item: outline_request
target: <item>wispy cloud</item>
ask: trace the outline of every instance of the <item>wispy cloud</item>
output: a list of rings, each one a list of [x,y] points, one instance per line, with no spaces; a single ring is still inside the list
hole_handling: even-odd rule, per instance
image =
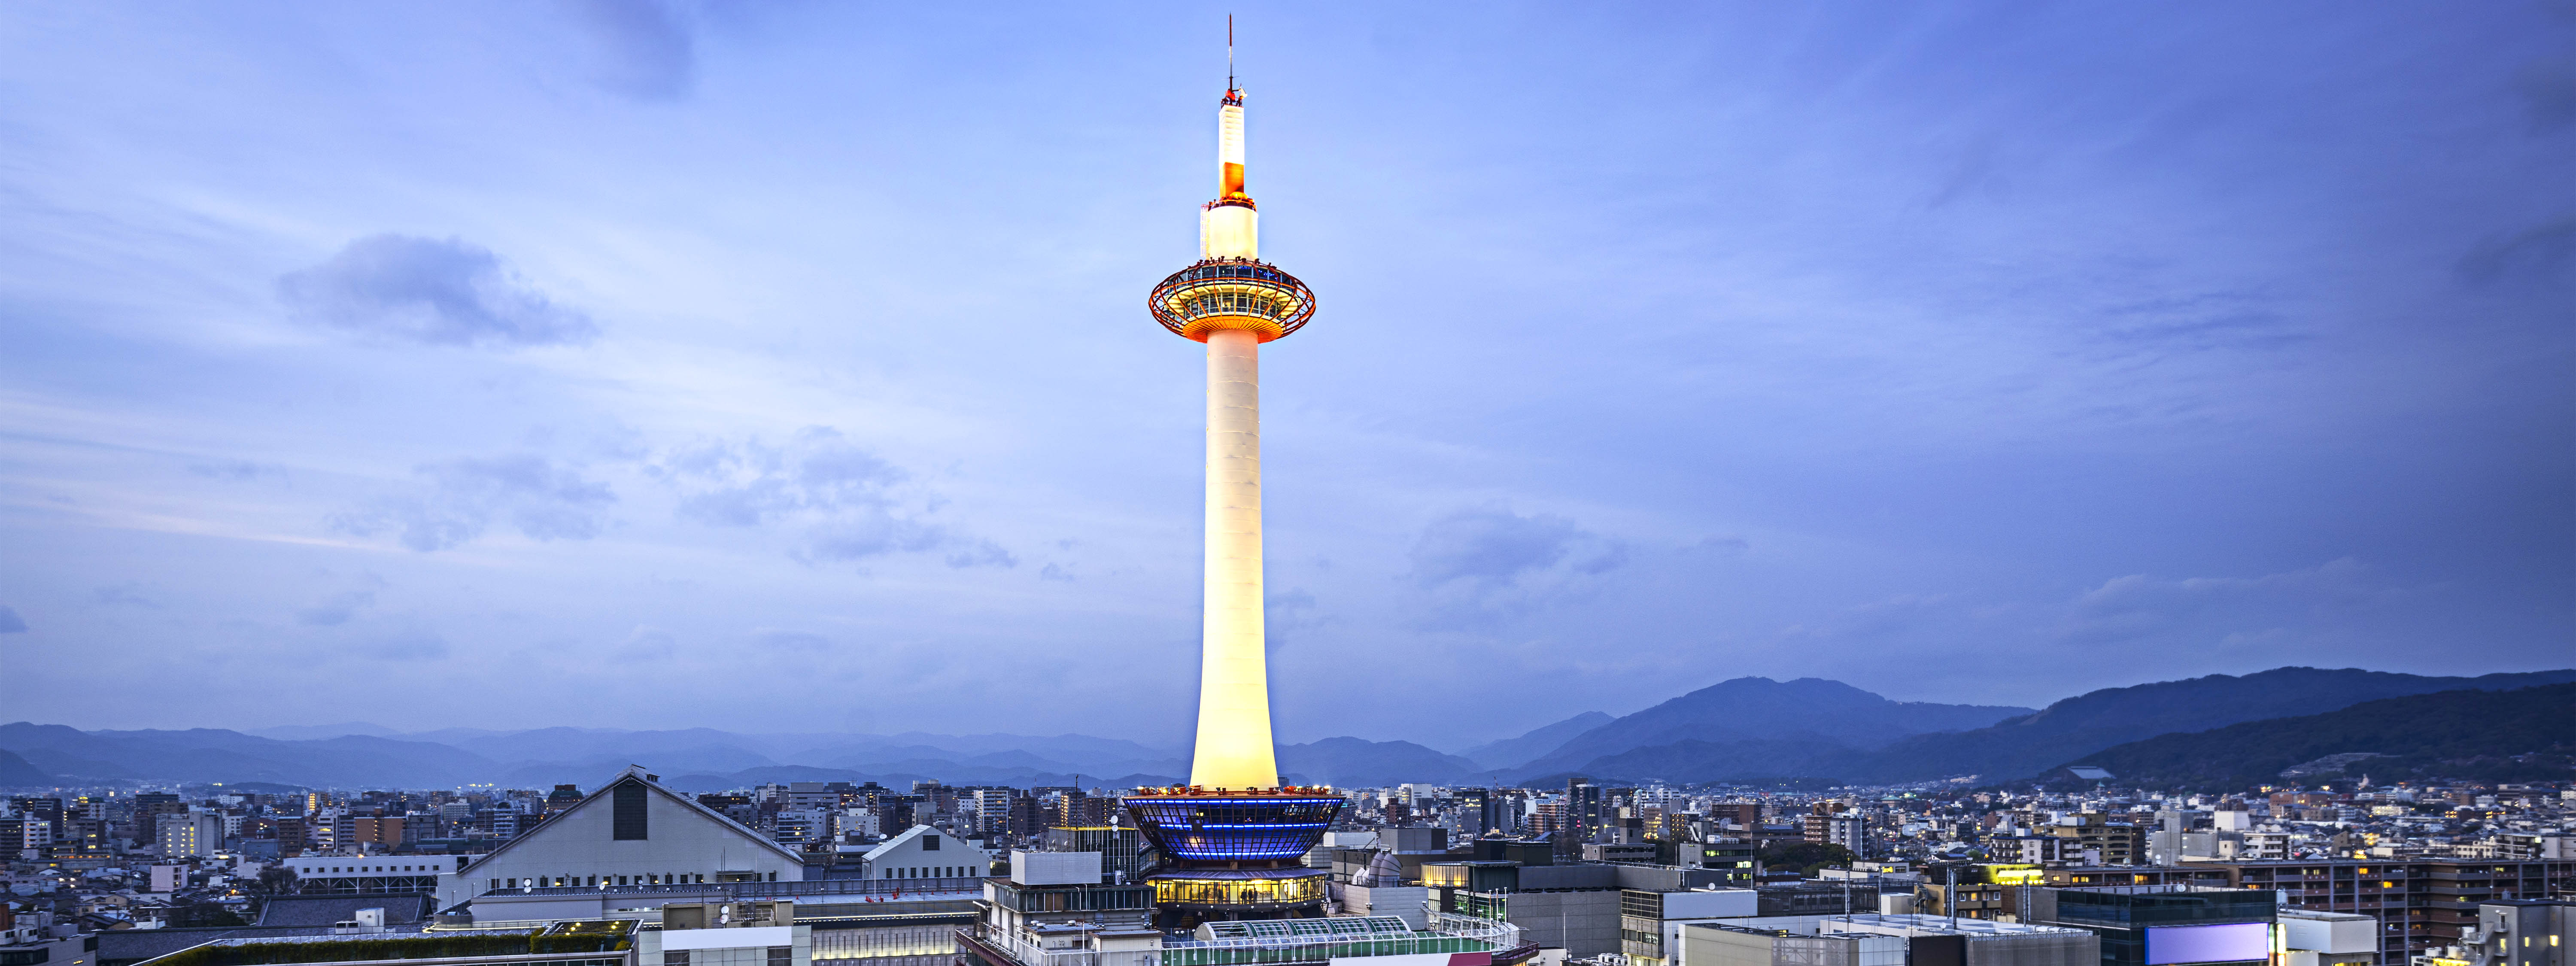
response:
[[[1432,522],[1420,533],[1409,555],[1415,579],[1428,588],[1461,582],[1487,588],[1511,585],[1528,576],[1559,569],[1578,574],[1599,574],[1620,566],[1627,557],[1623,546],[1578,527],[1572,520],[1548,514],[1519,515],[1505,508],[1462,510]]]
[[[2481,241],[2459,260],[2456,267],[2460,275],[2468,281],[2482,284],[2517,276],[2539,279],[2556,279],[2565,274],[2565,268],[2576,255],[2576,213],[2558,217],[2518,231],[2495,235]]]
[[[588,340],[597,329],[582,313],[560,306],[513,275],[494,252],[466,241],[385,234],[354,240],[325,263],[279,278],[278,294],[295,316],[313,323],[395,340],[444,345],[537,345]]]
[[[831,428],[816,426],[801,430],[783,444],[770,444],[756,438],[708,442],[677,448],[647,467],[647,472],[668,482],[680,493],[677,512],[684,518],[711,526],[741,528],[785,524],[801,535],[793,555],[813,562],[848,562],[901,553],[941,552],[945,563],[957,568],[1017,566],[1018,558],[993,540],[967,534],[929,519],[937,497],[907,486],[915,476]]]
[[[665,101],[684,97],[694,85],[697,64],[693,39],[684,9],[665,0],[564,0],[590,61],[593,80],[606,90],[640,100]]]
[[[1585,530],[1570,519],[1543,513],[1524,516],[1502,507],[1460,510],[1431,522],[1420,532],[1408,554],[1413,581],[1430,595],[1438,622],[1463,621],[1475,624],[1496,616],[1522,612],[1590,589],[1599,577],[1626,564],[1630,551],[1622,542]]]
[[[2381,583],[2370,567],[2346,557],[2316,567],[2251,577],[2206,577],[2160,578],[2140,573],[2113,578],[2083,593],[2067,606],[2054,634],[2069,643],[2107,644],[2178,633],[2210,642],[2232,635],[2259,634],[2290,625],[2309,626],[2320,607],[2348,611],[2351,605],[2400,592]]]
[[[604,510],[617,501],[607,484],[586,479],[574,470],[532,453],[483,458],[462,458],[419,466],[417,472],[426,482],[425,492],[381,498],[364,509],[337,515],[332,522],[337,530],[364,537],[392,531],[405,547],[424,552],[448,549],[481,536],[495,521],[504,521],[533,540],[585,540],[596,536],[606,524]]]
[[[822,634],[786,629],[764,628],[755,630],[751,635],[753,642],[763,647],[778,650],[806,652],[819,652],[829,649],[833,642]]]
[[[335,626],[346,624],[362,610],[373,603],[374,593],[366,591],[346,591],[333,594],[314,606],[296,611],[297,623],[309,626]]]

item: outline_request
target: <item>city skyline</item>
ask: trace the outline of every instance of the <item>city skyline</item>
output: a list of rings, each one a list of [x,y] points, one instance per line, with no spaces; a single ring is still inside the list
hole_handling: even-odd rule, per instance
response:
[[[1326,292],[1333,320],[1274,361],[1268,629],[1280,739],[1489,740],[1591,709],[1620,714],[1738,675],[1840,679],[1898,700],[2034,706],[2096,688],[2295,665],[2468,675],[2559,666],[2576,632],[2568,290],[2576,222],[2576,77],[2566,16],[2536,7],[2114,11],[1960,5],[1893,10],[1440,11],[1245,9],[1243,60],[1277,259]],[[0,14],[13,134],[0,149],[0,304],[17,348],[0,365],[0,662],[12,669],[11,718],[92,728],[385,724],[1171,736],[1186,733],[1198,624],[1198,379],[1135,298],[1193,250],[1178,205],[1201,203],[1218,13],[577,5],[207,10],[53,6]],[[1551,693],[1522,720],[1470,722],[1402,697],[1423,680]]]

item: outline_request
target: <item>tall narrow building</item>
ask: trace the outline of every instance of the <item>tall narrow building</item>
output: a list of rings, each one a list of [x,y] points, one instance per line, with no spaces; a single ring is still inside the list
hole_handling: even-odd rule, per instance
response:
[[[1258,259],[1258,208],[1246,190],[1245,114],[1242,93],[1230,83],[1218,113],[1218,194],[1201,212],[1201,259],[1155,288],[1150,304],[1158,320],[1175,333],[1205,344],[1207,377],[1202,674],[1192,784],[1209,788],[1266,788],[1278,786],[1269,716],[1265,652],[1258,359],[1261,346],[1301,327],[1315,311],[1312,293],[1299,280]]]
[[[1161,865],[1151,876],[1164,926],[1183,926],[1198,921],[1321,915],[1325,876],[1299,863],[1327,829],[1342,800],[1327,789],[1282,786],[1277,772],[1269,710],[1264,630],[1258,361],[1261,346],[1299,329],[1314,315],[1314,295],[1301,281],[1258,257],[1258,208],[1246,189],[1245,98],[1230,76],[1218,115],[1218,191],[1201,209],[1200,260],[1163,280],[1149,296],[1149,310],[1167,330],[1205,345],[1207,381],[1204,596],[1201,684],[1191,785],[1140,791],[1125,802],[1139,829],[1160,853]]]

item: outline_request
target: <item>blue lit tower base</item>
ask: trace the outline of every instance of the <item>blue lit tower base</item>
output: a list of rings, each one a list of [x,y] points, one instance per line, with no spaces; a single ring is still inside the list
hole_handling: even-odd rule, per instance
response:
[[[1319,843],[1344,801],[1327,789],[1289,786],[1274,789],[1214,790],[1183,786],[1141,789],[1123,802],[1139,830],[1160,855],[1160,862],[1145,878],[1155,889],[1157,927],[1185,931],[1204,921],[1321,917],[1324,913],[1329,872],[1303,866],[1304,855]]]

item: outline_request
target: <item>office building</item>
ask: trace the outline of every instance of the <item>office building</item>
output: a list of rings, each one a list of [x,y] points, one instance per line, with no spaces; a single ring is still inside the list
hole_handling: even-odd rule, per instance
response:
[[[2524,899],[2482,903],[2477,907],[2478,929],[2463,937],[2462,951],[2470,966],[2572,966],[2576,958],[2576,899]]]
[[[2381,963],[2394,966],[2425,950],[2463,945],[2480,930],[2480,904],[2576,894],[2576,860],[2533,860],[2421,858],[2402,860],[2319,859],[2224,863],[2190,863],[2169,873],[2175,878],[2217,887],[2278,891],[2287,905],[2308,910],[2370,915],[2380,922]],[[2051,871],[2052,878],[2121,877],[2136,870],[2107,870],[2099,876],[2084,870]]]
[[[201,812],[163,813],[156,824],[158,853],[166,858],[198,857],[210,856],[222,850],[225,838],[223,816]]]
[[[1766,917],[1691,924],[1680,929],[1687,966],[2093,966],[2100,960],[2098,937],[2084,930],[2038,925],[1973,921],[1921,915],[1864,913],[1847,916]]]
[[[2177,964],[2266,963],[2275,950],[2273,931],[2279,899],[2272,891],[2172,885],[2136,885],[2079,888],[2021,887],[2018,909],[2021,922],[2086,929],[2100,936],[2101,966],[2173,966]]]
[[[1758,911],[1757,895],[1750,889],[1704,889],[1675,891],[1642,889],[1626,889],[1621,891],[1620,910],[1621,952],[1632,966],[1664,966],[1681,961],[1683,926],[1726,919],[1752,918]]]

